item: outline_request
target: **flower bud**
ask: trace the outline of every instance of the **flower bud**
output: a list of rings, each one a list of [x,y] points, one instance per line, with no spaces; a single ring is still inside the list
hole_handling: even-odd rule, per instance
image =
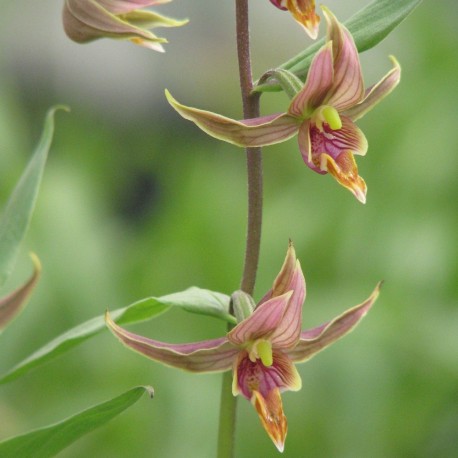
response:
[[[233,311],[238,323],[249,317],[253,312],[255,308],[255,303],[252,297],[246,293],[240,290],[234,292],[231,296],[231,304]]]

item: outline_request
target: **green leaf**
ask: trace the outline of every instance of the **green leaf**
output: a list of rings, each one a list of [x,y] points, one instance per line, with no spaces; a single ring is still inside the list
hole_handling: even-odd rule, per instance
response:
[[[353,36],[357,48],[360,53],[372,48],[380,42],[396,27],[420,4],[422,0],[376,0],[358,12],[344,23]],[[304,80],[312,59],[315,54],[324,44],[324,37],[290,60],[281,65],[280,68],[289,70]],[[277,84],[262,84],[254,89],[259,92],[266,91],[278,91],[282,88]]]
[[[140,386],[132,389],[114,398],[83,411],[58,423],[17,436],[0,442],[0,457],[5,458],[46,458],[54,456],[78,439],[103,425],[135,403],[145,392],[153,397],[154,392],[152,387]]]
[[[112,319],[119,324],[125,324],[149,320],[173,307],[177,307],[195,313],[214,316],[229,322],[236,324],[235,318],[229,314],[230,297],[223,294],[193,287],[181,292],[157,298],[147,298],[134,303],[124,308],[118,309],[111,312]],[[58,356],[102,331],[105,327],[104,315],[100,315],[60,335],[20,362],[7,373],[0,378],[0,384],[8,382],[17,378],[32,369]]]
[[[57,106],[50,109],[46,116],[43,132],[39,143],[34,152],[32,157],[10,197],[0,223],[0,287],[2,287],[11,273],[15,261],[18,253],[20,244],[23,239],[28,227],[34,208],[43,173],[44,168],[53,136],[54,126],[54,113],[60,109],[69,110],[65,107],[61,106]]]

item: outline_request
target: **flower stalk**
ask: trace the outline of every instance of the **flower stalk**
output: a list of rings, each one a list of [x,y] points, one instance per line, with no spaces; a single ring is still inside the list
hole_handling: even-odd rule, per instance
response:
[[[248,213],[244,267],[241,283],[241,290],[251,295],[254,289],[259,258],[262,222],[263,187],[262,164],[262,154],[261,147],[246,147],[246,156],[248,192]],[[236,14],[236,36],[240,86],[244,119],[257,118],[260,114],[259,102],[260,94],[256,93],[252,94],[253,85],[249,33],[249,17],[248,0],[235,0]],[[232,394],[232,376],[231,372],[225,372],[223,376],[220,401],[220,410],[217,458],[230,458],[234,456],[234,443],[237,397]],[[228,333],[232,327],[228,324]]]

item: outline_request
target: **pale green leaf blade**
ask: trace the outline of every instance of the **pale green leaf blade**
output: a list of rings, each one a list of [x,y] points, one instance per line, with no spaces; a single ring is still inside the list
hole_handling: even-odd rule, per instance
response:
[[[358,12],[344,23],[353,36],[357,48],[360,53],[372,48],[380,42],[393,30],[420,4],[422,0],[376,0]],[[297,55],[280,66],[280,68],[287,69],[303,79],[305,78],[312,59],[315,54],[324,44],[324,37],[302,52]],[[279,85],[273,84],[264,84],[257,87],[256,90],[261,91],[277,91],[281,89]]]
[[[89,408],[58,423],[23,434],[0,442],[0,457],[5,458],[46,458],[54,456],[61,451],[83,436],[102,426],[139,400],[142,395],[146,393],[153,397],[153,388],[140,386],[133,388],[122,394],[110,400]]]
[[[235,324],[235,318],[229,314],[230,297],[220,293],[194,287],[181,292],[157,298],[152,297],[141,300],[130,305],[110,312],[113,320],[120,324],[125,324],[149,320],[166,311],[171,307],[177,307],[191,312],[213,316]],[[103,314],[73,328],[54,339],[20,362],[0,378],[0,384],[6,383],[19,377],[34,368],[60,355],[99,333],[106,328]]]
[[[54,130],[54,114],[58,109],[68,109],[62,106],[57,106],[50,109],[46,116],[43,132],[40,140],[34,152],[32,157],[10,197],[0,221],[0,287],[4,285],[11,272],[18,253],[20,244],[23,239],[28,227],[33,212],[45,165],[52,139]]]

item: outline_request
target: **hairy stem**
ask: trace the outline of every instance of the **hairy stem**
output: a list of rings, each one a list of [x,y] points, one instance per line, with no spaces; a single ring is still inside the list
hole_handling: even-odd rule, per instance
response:
[[[263,185],[262,176],[262,161],[261,148],[257,147],[246,148],[248,188],[248,218],[244,270],[240,288],[248,294],[253,294],[258,264],[260,247],[262,220]],[[239,74],[242,97],[244,119],[259,117],[259,93],[252,94],[253,85],[251,67],[248,13],[248,0],[236,0],[237,34],[237,47],[239,67]]]
[[[253,294],[259,258],[262,220],[262,161],[261,148],[246,148],[246,154],[248,189],[248,217],[244,269],[240,288],[248,294]],[[239,67],[239,74],[243,108],[244,119],[253,118],[259,116],[259,93],[251,94],[253,86],[251,67],[249,32],[248,0],[235,0],[236,10],[236,21],[237,51]],[[234,445],[236,410],[237,398],[232,395],[232,373],[226,371],[223,375],[218,438],[218,458],[230,458],[234,456]]]

